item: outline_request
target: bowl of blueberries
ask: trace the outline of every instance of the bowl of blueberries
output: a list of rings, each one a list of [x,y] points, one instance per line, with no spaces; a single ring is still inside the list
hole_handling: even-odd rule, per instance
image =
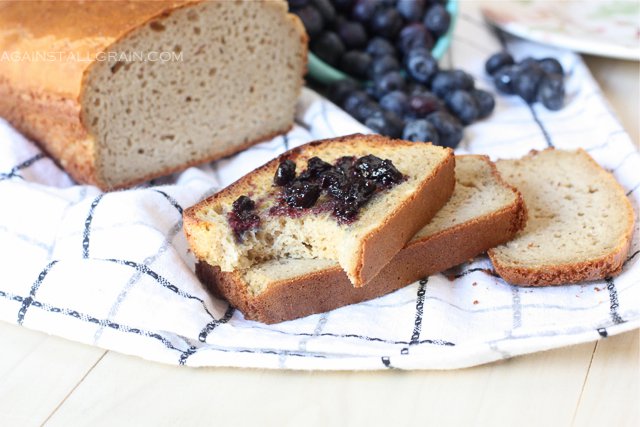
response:
[[[350,115],[373,131],[389,137],[456,148],[463,139],[464,127],[490,116],[495,106],[494,94],[476,86],[473,76],[461,69],[445,69],[437,63],[450,46],[458,7],[458,0],[288,0],[290,11],[300,18],[309,36],[309,51],[308,74],[313,86]],[[541,102],[547,109],[556,110],[562,108],[564,97],[564,73],[559,62],[551,58],[536,59],[526,58],[517,62],[504,50],[487,59],[486,71],[500,94],[520,96],[527,103]]]

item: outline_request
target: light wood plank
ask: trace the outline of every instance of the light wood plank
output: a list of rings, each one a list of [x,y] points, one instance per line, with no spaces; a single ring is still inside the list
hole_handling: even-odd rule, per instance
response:
[[[0,425],[22,426],[41,425],[47,418],[81,381],[84,377],[105,353],[105,350],[81,344],[71,342],[61,338],[50,336],[13,325],[2,323],[0,345],[2,356],[0,366]],[[11,345],[19,343],[17,348]]]
[[[65,426],[79,419],[91,426],[127,424],[141,426],[224,424],[259,425],[423,425],[426,419],[438,425],[494,425],[500,423],[515,425],[567,425],[571,422],[595,344],[591,343],[522,357],[504,362],[458,371],[402,371],[325,373],[321,372],[299,372],[233,369],[194,369],[165,366],[110,352],[96,366],[49,420],[48,425]],[[540,407],[547,407],[549,414],[540,414]]]
[[[574,426],[600,426],[635,427],[640,425],[640,356],[639,351],[640,339],[640,332],[636,330],[631,332],[599,341],[576,413]]]

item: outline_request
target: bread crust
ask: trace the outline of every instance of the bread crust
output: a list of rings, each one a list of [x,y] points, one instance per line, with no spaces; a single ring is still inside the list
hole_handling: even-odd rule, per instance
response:
[[[466,222],[418,240],[413,240],[403,249],[364,287],[354,288],[343,270],[335,266],[271,284],[266,290],[255,296],[251,295],[239,272],[223,272],[218,268],[201,261],[196,266],[196,275],[213,295],[227,300],[245,314],[245,318],[269,324],[277,323],[331,310],[382,296],[432,274],[445,270],[476,256],[490,248],[512,239],[525,226],[527,215],[523,199],[519,192],[504,182],[486,156],[471,156],[483,159],[492,166],[492,174],[516,196],[511,204],[498,211]]]
[[[607,255],[598,258],[583,262],[559,264],[555,265],[546,265],[540,268],[523,267],[503,264],[493,251],[489,249],[488,254],[498,275],[511,284],[526,287],[536,287],[569,284],[603,279],[607,277],[614,277],[620,274],[631,244],[635,222],[635,217],[632,205],[621,186],[616,181],[612,174],[603,169],[585,150],[580,148],[575,151],[585,154],[590,163],[614,183],[614,187],[622,206],[626,211],[628,225],[621,243]],[[539,151],[533,150],[524,158],[537,156],[540,152],[553,151],[554,147]]]
[[[77,25],[73,14],[60,13],[59,9],[45,19],[45,23],[37,22],[45,15],[41,12],[36,13],[26,7],[38,7],[25,2],[25,8],[0,9],[0,15],[7,14],[0,22],[6,29],[21,28],[29,23],[41,27],[51,26],[52,35],[63,27],[71,34],[61,34],[60,39],[70,38],[73,42],[81,41],[73,46],[83,52],[93,54],[94,60],[88,62],[78,61],[52,76],[38,70],[35,64],[23,75],[26,70],[0,66],[0,116],[6,119],[19,131],[39,144],[45,152],[77,182],[95,185],[105,191],[120,189],[185,169],[192,166],[223,158],[288,131],[292,125],[223,151],[176,166],[160,170],[117,185],[110,185],[100,179],[96,166],[95,138],[84,119],[83,108],[83,97],[86,85],[92,70],[97,64],[96,57],[140,27],[156,19],[165,18],[180,9],[202,3],[203,0],[131,2],[131,7],[116,7],[98,2],[92,4],[93,8],[105,7],[103,11],[90,16],[83,16],[83,25]],[[306,57],[308,37],[301,22],[295,15],[287,14],[287,18],[299,35],[303,51],[300,59],[306,71]],[[0,48],[4,49],[11,45],[11,37],[4,39],[0,37]],[[69,9],[80,16],[79,5],[70,4]],[[55,20],[65,21],[64,25],[55,26]],[[303,81],[301,75],[299,91]],[[61,52],[65,47],[57,47]]]

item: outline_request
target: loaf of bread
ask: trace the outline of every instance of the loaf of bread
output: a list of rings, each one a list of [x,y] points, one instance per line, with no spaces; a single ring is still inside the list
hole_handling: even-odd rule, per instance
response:
[[[454,157],[451,149],[390,139],[381,136],[356,134],[344,137],[310,143],[291,150],[252,172],[215,195],[186,210],[184,214],[184,229],[194,256],[227,272],[248,268],[271,259],[292,258],[312,259],[319,258],[334,260],[343,268],[354,287],[363,286],[380,271],[420,228],[432,218],[451,196],[454,185]],[[322,192],[317,201],[303,209],[292,208],[284,202],[297,194],[294,183],[304,184],[303,177],[314,170],[311,166],[318,157],[327,166],[334,165],[329,173],[318,172],[317,183],[322,179]],[[365,184],[378,188],[356,214],[347,221],[339,215],[345,207],[341,202],[354,199]],[[330,198],[332,187],[325,188],[325,182],[339,169],[344,166],[346,176],[353,180],[340,185],[345,188],[340,198]],[[296,177],[286,189],[273,184],[277,173],[284,164],[295,166]],[[236,212],[236,206],[244,195],[252,200],[251,211]],[[242,223],[244,232],[238,236],[237,214],[245,215],[249,222]],[[382,184],[393,168],[397,179],[393,185]]]
[[[488,252],[498,274],[511,284],[534,286],[558,285],[605,278],[619,273],[628,252],[631,241],[635,218],[632,206],[622,188],[611,174],[601,168],[584,150],[570,151],[549,149],[541,152],[533,152],[519,160],[499,160],[497,166],[504,179],[522,193],[529,212],[529,220],[525,229],[513,240]]]
[[[0,2],[0,114],[21,132],[38,142],[78,182],[95,184],[105,190],[123,187],[230,154],[286,131],[292,126],[296,100],[302,85],[306,64],[306,33],[298,18],[288,13],[286,0],[240,1],[95,1]]]
[[[374,279],[362,288],[354,288],[346,275],[336,262],[324,259],[276,259],[259,264],[249,269],[225,272],[202,261],[195,267],[198,277],[214,295],[226,299],[243,313],[245,318],[266,323],[276,323],[330,310],[381,296],[434,273],[450,268],[514,237],[526,222],[526,209],[519,193],[501,180],[492,163],[485,156],[457,156],[456,161],[456,184],[454,192],[447,204],[436,214],[432,221],[418,232],[413,238]]]

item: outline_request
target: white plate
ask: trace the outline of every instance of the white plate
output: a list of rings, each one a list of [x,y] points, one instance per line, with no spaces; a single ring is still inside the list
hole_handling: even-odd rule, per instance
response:
[[[482,10],[486,19],[504,31],[523,38],[580,52],[601,56],[633,60],[640,60],[640,1],[586,1],[530,0],[528,1],[492,1],[483,3]]]

